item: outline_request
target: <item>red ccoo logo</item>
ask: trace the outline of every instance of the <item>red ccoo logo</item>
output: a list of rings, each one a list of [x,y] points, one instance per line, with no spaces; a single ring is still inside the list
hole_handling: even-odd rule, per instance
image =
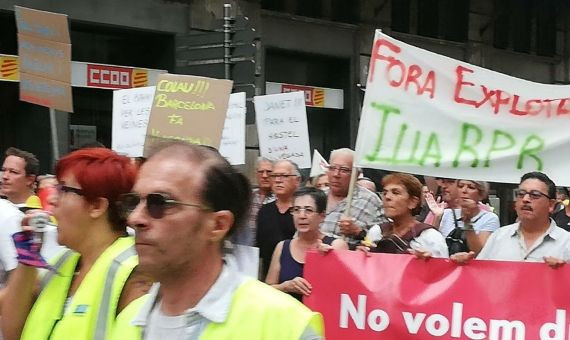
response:
[[[121,89],[131,88],[132,69],[130,68],[118,67],[102,65],[88,64],[87,71],[87,84],[88,86],[104,88]]]

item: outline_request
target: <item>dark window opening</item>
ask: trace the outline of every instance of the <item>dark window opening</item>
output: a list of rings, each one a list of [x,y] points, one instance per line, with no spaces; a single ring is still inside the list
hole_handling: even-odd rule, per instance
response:
[[[494,0],[494,11],[495,15],[494,20],[494,31],[493,44],[495,48],[505,49],[509,46],[510,18],[510,6],[508,1],[502,0]]]
[[[392,30],[399,32],[408,33],[410,32],[410,0],[393,0],[391,6],[391,26]]]
[[[466,41],[468,37],[469,7],[469,0],[441,0],[441,17],[440,24],[441,38],[447,40],[461,42]]]
[[[261,3],[261,7],[264,9],[276,11],[284,11],[285,9],[285,1],[283,0],[262,0]]]
[[[560,1],[552,0],[546,0],[540,2],[537,9],[537,17],[536,50],[537,55],[552,57],[556,52],[556,37],[557,33],[556,30],[557,12],[556,8]]]
[[[439,0],[419,0],[418,3],[418,35],[435,38],[438,38],[439,24]]]

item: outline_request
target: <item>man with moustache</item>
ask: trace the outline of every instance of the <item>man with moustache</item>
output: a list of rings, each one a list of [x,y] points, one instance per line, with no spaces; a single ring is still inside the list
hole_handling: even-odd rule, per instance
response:
[[[293,205],[293,195],[300,184],[300,172],[297,165],[293,162],[289,160],[280,160],[275,162],[271,176],[272,180],[272,190],[277,200],[263,205],[259,211],[257,219],[257,236],[256,238],[261,260],[262,270],[261,279],[264,279],[267,274],[275,246],[281,241],[292,238],[296,231],[290,209]]]
[[[333,150],[331,153],[327,175],[329,179],[329,190],[327,200],[326,216],[320,227],[322,232],[326,235],[339,238],[344,238],[348,243],[350,248],[353,249],[365,238],[370,228],[374,225],[380,225],[388,221],[384,216],[382,202],[377,195],[356,185],[353,192],[353,196],[351,204],[351,217],[344,215],[347,205],[347,199],[352,171],[356,171],[353,167],[354,151],[347,148]]]
[[[556,186],[548,176],[540,172],[531,172],[522,176],[519,186],[516,192],[516,201],[515,208],[519,218],[519,222],[500,228],[491,235],[476,259],[512,261],[545,262],[552,267],[557,267],[570,260],[570,234],[560,227],[549,217],[555,203]],[[458,253],[450,257],[456,262],[464,263],[476,256],[474,252]]]

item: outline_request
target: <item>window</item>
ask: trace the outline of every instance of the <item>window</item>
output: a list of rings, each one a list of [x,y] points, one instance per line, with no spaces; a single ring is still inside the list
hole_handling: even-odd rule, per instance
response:
[[[396,0],[392,1],[391,8],[391,26],[392,30],[399,32],[408,33],[410,32],[410,0]]]

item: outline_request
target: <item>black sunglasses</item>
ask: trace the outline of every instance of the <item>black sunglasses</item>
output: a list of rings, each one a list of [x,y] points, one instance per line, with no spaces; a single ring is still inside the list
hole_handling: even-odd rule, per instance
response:
[[[159,219],[165,216],[165,210],[174,206],[179,205],[194,207],[203,210],[211,210],[211,208],[199,204],[182,202],[171,199],[166,195],[161,193],[149,193],[144,199],[137,193],[122,194],[120,200],[123,208],[126,214],[129,214],[133,212],[142,200],[146,201],[146,208],[150,216],[155,219]]]
[[[82,189],[77,188],[68,186],[61,184],[57,184],[56,187],[58,194],[67,193],[73,193],[82,196],[84,196],[84,191],[83,193]]]

